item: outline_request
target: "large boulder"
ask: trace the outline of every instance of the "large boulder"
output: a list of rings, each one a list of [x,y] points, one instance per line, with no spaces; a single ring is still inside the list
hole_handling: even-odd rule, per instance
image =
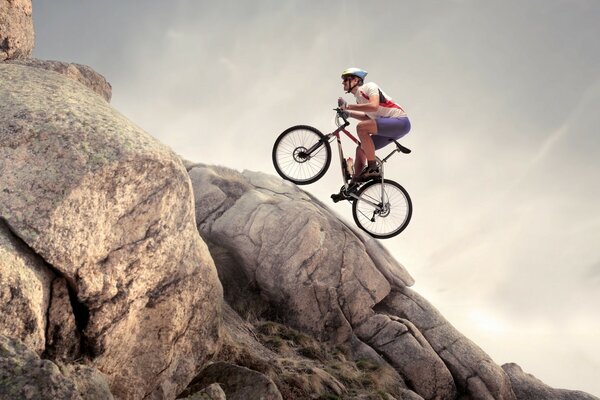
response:
[[[232,276],[235,267],[240,280],[255,288],[280,317],[294,327],[336,344],[347,344],[354,349],[356,358],[369,358],[382,363],[388,360],[405,380],[407,385],[424,398],[454,399],[457,393],[451,372],[417,328],[409,321],[375,311],[376,305],[380,303],[396,288],[412,285],[413,280],[405,269],[390,257],[389,253],[375,241],[346,225],[324,205],[295,186],[269,175],[247,171],[241,173],[224,168],[199,165],[188,165],[196,200],[196,222],[202,235],[212,248],[219,248],[228,253],[227,263],[221,275]],[[244,295],[245,291],[238,291],[237,295]],[[217,262],[218,270],[223,267]]]
[[[185,169],[175,154],[110,107],[108,103],[78,83],[59,74],[41,69],[4,63],[0,66],[0,217],[12,233],[66,282],[73,295],[70,300],[82,341],[82,355],[106,375],[113,394],[122,399],[171,398],[182,390],[218,347],[222,290],[211,257],[195,226],[191,183]],[[55,353],[62,356],[70,354],[54,348]]]
[[[237,262],[238,273],[256,285],[263,296],[278,307],[292,325],[310,332],[322,339],[345,343],[352,335],[352,326],[358,326],[373,315],[372,307],[386,297],[391,288],[390,281],[400,284],[412,284],[413,280],[403,267],[394,261],[377,242],[367,241],[350,229],[335,215],[306,193],[278,179],[265,174],[249,172],[240,173],[220,167],[194,166],[189,172],[194,188],[196,203],[196,222],[203,237],[213,245],[226,248]],[[369,253],[382,253],[376,258]]]
[[[31,55],[34,44],[34,34],[32,14],[32,5],[31,0],[0,0],[0,61],[11,59],[26,58]]]

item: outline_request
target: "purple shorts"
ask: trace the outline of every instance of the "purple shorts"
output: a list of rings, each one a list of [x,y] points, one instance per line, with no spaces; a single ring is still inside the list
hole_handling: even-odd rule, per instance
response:
[[[411,125],[408,117],[402,117],[398,118],[377,118],[375,119],[377,126],[377,134],[371,136],[375,147],[375,149],[380,149],[391,143],[390,139],[396,140],[407,134],[411,130]]]

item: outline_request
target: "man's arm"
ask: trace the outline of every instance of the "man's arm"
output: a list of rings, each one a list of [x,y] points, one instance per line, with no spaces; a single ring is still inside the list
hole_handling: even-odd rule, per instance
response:
[[[352,111],[359,111],[364,113],[367,112],[374,112],[378,109],[380,101],[379,95],[380,94],[376,93],[369,96],[369,102],[362,104],[348,104],[347,110]]]
[[[358,111],[352,111],[347,108],[346,110],[348,113],[350,117],[363,121],[365,120],[369,120],[370,119],[364,112]]]

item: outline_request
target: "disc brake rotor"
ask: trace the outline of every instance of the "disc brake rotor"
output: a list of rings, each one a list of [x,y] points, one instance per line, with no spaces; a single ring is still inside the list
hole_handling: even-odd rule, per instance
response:
[[[295,149],[293,155],[294,160],[299,163],[303,163],[307,161],[309,158],[308,154],[306,153],[307,149],[305,147],[301,146]]]
[[[378,213],[379,216],[384,218],[388,216],[389,216],[390,212],[391,212],[391,208],[389,203],[386,203],[381,206],[381,210]]]

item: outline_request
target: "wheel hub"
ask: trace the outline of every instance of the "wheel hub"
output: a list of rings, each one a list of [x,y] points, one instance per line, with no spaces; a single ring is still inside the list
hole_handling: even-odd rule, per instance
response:
[[[303,163],[307,161],[309,158],[308,154],[306,153],[307,149],[305,147],[301,146],[295,149],[293,155],[294,160],[299,163]]]
[[[378,211],[378,215],[381,217],[385,218],[385,217],[389,216],[390,212],[391,212],[391,208],[389,203],[385,203],[387,204],[380,204],[380,210]]]

